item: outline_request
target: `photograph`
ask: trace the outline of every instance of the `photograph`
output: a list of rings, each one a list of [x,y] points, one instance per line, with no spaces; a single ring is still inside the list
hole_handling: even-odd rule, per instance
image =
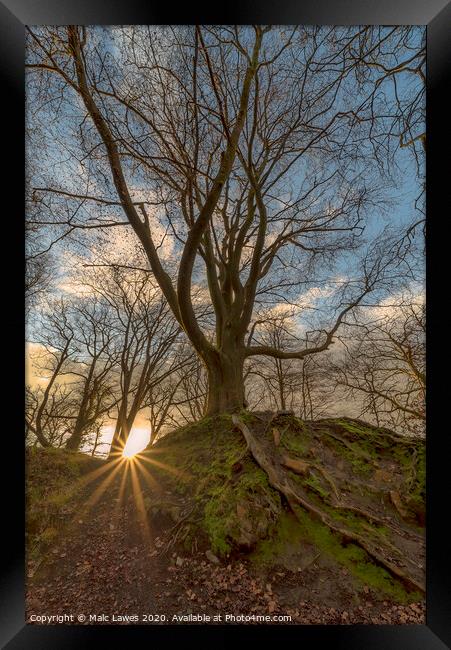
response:
[[[25,623],[32,626],[238,625],[243,626],[426,626],[426,82],[426,24],[73,25],[31,24],[25,26],[25,199],[26,294],[25,481],[26,584]]]

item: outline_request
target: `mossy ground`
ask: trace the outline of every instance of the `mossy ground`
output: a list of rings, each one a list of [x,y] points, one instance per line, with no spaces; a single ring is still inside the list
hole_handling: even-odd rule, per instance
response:
[[[177,541],[188,554],[195,543],[195,549],[211,549],[220,557],[250,556],[257,571],[283,563],[288,556],[320,555],[318,571],[326,571],[328,580],[334,579],[339,589],[343,567],[352,576],[357,591],[366,585],[385,598],[401,603],[419,598],[419,594],[409,591],[383,568],[375,564],[360,546],[344,540],[301,508],[291,513],[282,495],[269,484],[267,475],[254,460],[241,433],[233,425],[231,416],[221,415],[181,428],[161,439],[142,455],[142,463],[159,489],[159,495],[142,480],[142,500],[150,518],[160,511],[169,518],[165,525],[168,530],[182,519],[184,532]],[[334,521],[380,545],[398,543],[386,527],[333,505],[331,484],[315,466],[324,468],[345,498],[362,508],[369,507],[378,514],[395,516],[396,512],[387,498],[388,490],[397,489],[412,517],[412,523],[398,522],[400,528],[422,530],[417,515],[424,511],[425,481],[424,446],[416,441],[401,439],[391,432],[350,419],[331,419],[314,422],[304,422],[292,416],[281,416],[272,424],[280,433],[280,453],[309,462],[313,469],[304,475],[290,473],[290,480],[307,494],[310,501],[319,507]],[[43,554],[54,542],[64,522],[81,504],[80,490],[81,478],[104,462],[85,455],[58,450],[27,450],[27,543],[29,559]],[[273,444],[272,432],[255,413],[241,413],[241,418],[262,438]],[[415,557],[416,549],[412,544],[407,550]],[[179,517],[182,509],[188,516]]]
[[[197,504],[197,519],[191,535],[202,535],[205,543],[221,556],[251,551],[255,566],[277,564],[288,548],[311,544],[339,570],[344,566],[356,581],[357,588],[368,585],[383,597],[399,602],[418,599],[420,594],[406,590],[400,582],[371,560],[365,551],[355,544],[346,544],[325,525],[315,520],[301,508],[297,512],[297,518],[288,512],[282,496],[269,485],[267,475],[254,461],[240,432],[235,429],[229,415],[206,419],[178,430],[159,441],[148,453],[182,474],[170,474],[162,468],[155,468],[155,472],[171,489],[190,496]],[[379,501],[386,487],[378,484],[378,470],[383,478],[389,471],[396,480],[396,487],[408,504],[418,499],[418,507],[424,507],[424,449],[419,442],[399,439],[393,433],[350,419],[330,419],[317,422],[304,422],[292,416],[282,416],[274,423],[281,435],[280,450],[290,456],[321,464],[333,473],[336,461],[342,467],[335,481],[348,482],[346,489],[353,490],[352,480],[356,480],[357,505],[371,505],[375,498]],[[320,472],[313,471],[304,476],[292,475],[292,480],[308,492],[310,500],[318,504],[334,520],[359,534],[382,544],[392,542],[388,529],[347,511],[334,508],[330,501],[331,486]],[[249,412],[240,415],[249,427],[262,427],[257,417]]]
[[[206,418],[198,423],[180,429],[161,440],[149,454],[177,471],[171,476],[164,467],[152,467],[152,474],[169,484],[171,489],[181,494],[189,494],[197,504],[198,522],[213,551],[222,556],[230,554],[233,550],[253,545],[253,530],[264,536],[276,520],[281,510],[280,494],[269,485],[266,473],[252,460],[242,436],[233,426],[231,416],[223,415],[212,418]],[[248,420],[253,417],[246,413]],[[250,518],[250,525],[246,528]]]
[[[270,568],[274,566],[293,566],[293,558],[302,567],[304,556],[308,565],[310,559],[315,560],[319,570],[330,571],[330,567],[335,566],[336,574],[343,580],[340,570],[345,568],[353,578],[356,592],[362,593],[364,589],[369,587],[380,600],[388,599],[400,603],[416,602],[422,598],[419,592],[409,592],[383,568],[373,563],[365,551],[355,544],[342,544],[338,537],[331,532],[329,528],[320,522],[313,519],[303,510],[298,508],[295,516],[290,512],[283,512],[270,538],[261,541],[251,555],[252,561],[256,567]]]

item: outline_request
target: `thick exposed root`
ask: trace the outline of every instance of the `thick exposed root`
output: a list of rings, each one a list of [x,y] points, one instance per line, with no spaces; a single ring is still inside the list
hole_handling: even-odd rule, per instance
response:
[[[329,473],[325,469],[314,463],[308,462],[303,460],[291,458],[291,457],[284,455],[281,459],[281,465],[286,468],[291,470],[298,474],[305,475],[309,473],[311,469],[314,469],[321,474],[331,487],[337,500],[340,501],[341,497],[335,483]]]
[[[344,523],[338,522],[319,504],[311,498],[302,485],[292,479],[288,469],[304,476],[312,469],[319,471],[332,489],[336,500],[333,506],[340,510],[349,510],[367,521],[389,526],[388,520],[381,518],[362,507],[343,503],[333,479],[319,464],[299,459],[295,459],[280,453],[275,445],[273,436],[267,437],[253,434],[249,428],[236,414],[232,419],[233,423],[241,432],[246,440],[247,446],[256,462],[267,475],[270,485],[282,494],[296,515],[296,508],[300,506],[341,537],[344,543],[356,543],[376,562],[405,584],[410,589],[424,592],[423,575],[423,567],[407,556],[392,541],[378,538],[364,537]],[[401,536],[404,531],[392,527],[392,531]]]

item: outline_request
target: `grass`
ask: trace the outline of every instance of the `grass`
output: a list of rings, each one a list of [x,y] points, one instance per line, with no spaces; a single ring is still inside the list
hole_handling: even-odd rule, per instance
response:
[[[82,475],[90,471],[103,462],[86,455],[53,448],[46,449],[38,448],[31,448],[26,451],[26,510],[27,514],[26,539],[27,550],[30,558],[34,559],[40,555],[53,543],[57,536],[62,523],[70,510],[71,504],[77,494],[79,485],[78,480]]]

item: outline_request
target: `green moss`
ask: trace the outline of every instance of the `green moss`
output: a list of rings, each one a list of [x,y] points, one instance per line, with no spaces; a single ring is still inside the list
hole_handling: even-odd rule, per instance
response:
[[[266,532],[274,521],[274,513],[280,512],[281,502],[279,494],[269,486],[267,475],[250,459],[244,462],[242,471],[236,479],[217,482],[217,476],[210,476],[210,486],[206,493],[198,493],[199,501],[204,504],[202,526],[208,537],[214,551],[220,555],[225,555],[242,542],[243,532],[243,526],[248,520],[253,530],[259,529]],[[239,516],[238,506],[246,513],[244,522]]]
[[[375,540],[386,540],[390,533],[388,528],[379,524],[371,523],[368,519],[363,518],[352,512],[337,509],[326,505],[322,507],[335,521],[344,523],[352,532],[358,533],[363,537]]]
[[[281,558],[286,553],[288,548],[299,547],[305,538],[305,536],[296,519],[291,513],[286,512],[282,512],[270,536],[260,541],[251,555],[251,560],[258,566],[270,566]]]
[[[368,476],[372,473],[373,469],[374,469],[372,465],[366,462],[359,457],[350,457],[349,459],[352,466],[353,470],[356,474],[360,474],[362,476]]]
[[[255,423],[258,419],[255,415],[250,412],[246,410],[243,410],[238,414],[240,419],[245,423],[249,425]],[[231,415],[230,417],[230,422],[231,420]]]
[[[308,477],[303,480],[304,485],[306,485],[312,489],[324,499],[327,499],[329,495],[328,491],[324,489],[318,477],[311,473]]]
[[[415,471],[416,473],[416,477],[412,489],[411,493],[412,497],[416,497],[424,501],[426,494],[426,456],[424,444],[420,449],[417,456]]]
[[[212,498],[205,506],[204,512],[203,527],[209,538],[213,552],[223,555],[227,554],[232,549],[229,541],[231,529],[233,522],[233,514],[231,506],[224,498],[224,493],[218,489],[215,494],[211,494]]]
[[[308,539],[314,543],[320,550],[336,560],[340,564],[344,566],[357,578],[363,583],[389,596],[398,602],[404,602],[418,600],[420,595],[416,593],[407,593],[402,584],[397,581],[384,569],[374,564],[364,550],[354,544],[343,546],[337,536],[333,534],[327,526],[311,518],[305,511],[298,509],[297,515]]]
[[[291,452],[295,453],[304,458],[308,454],[312,438],[312,434],[308,426],[303,421],[298,418],[291,416],[287,419],[286,415],[281,421],[286,420],[285,426],[278,427],[281,435],[280,446]]]
[[[356,420],[353,420],[345,418],[335,419],[329,421],[332,425],[335,424],[346,430],[346,431],[359,437],[370,436],[374,435],[374,428],[366,426],[364,423],[361,423]]]
[[[416,450],[416,454],[412,454],[405,468],[405,488],[404,499],[413,519],[416,519],[420,529],[424,528],[425,518],[426,484],[426,458],[424,444]]]
[[[336,437],[329,435],[329,431],[324,428],[319,431],[325,434],[325,441],[336,454],[345,460],[351,465],[353,472],[364,477],[368,477],[374,469],[373,459],[377,457],[369,445],[367,449],[361,442],[349,441],[342,442]]]
[[[251,557],[256,566],[270,566],[277,562],[286,554],[288,549],[301,551],[304,543],[312,544],[324,555],[349,571],[362,587],[366,585],[371,587],[383,597],[389,597],[400,603],[413,602],[421,598],[420,593],[408,593],[400,582],[395,579],[384,569],[373,563],[367,553],[356,544],[343,545],[338,537],[323,523],[314,519],[301,508],[296,508],[296,518],[290,513],[282,513],[274,530],[273,536],[260,542]],[[386,534],[382,527],[378,527],[378,534]]]
[[[393,450],[393,455],[399,465],[404,476],[404,485],[403,490],[405,498],[411,507],[416,511],[425,507],[426,489],[426,459],[425,446],[423,442],[413,441],[409,441],[403,445],[396,446]]]
[[[392,448],[395,444],[393,438],[394,434],[382,428],[374,427],[358,420],[344,418],[339,419],[333,419],[322,421],[333,427],[338,427],[351,444],[355,442],[355,448],[356,452],[371,458],[377,459],[380,453]]]
[[[281,441],[281,446],[287,450],[294,452],[300,456],[304,458],[307,454],[309,449],[309,441],[299,435],[294,435],[291,431],[290,434],[282,434]]]

